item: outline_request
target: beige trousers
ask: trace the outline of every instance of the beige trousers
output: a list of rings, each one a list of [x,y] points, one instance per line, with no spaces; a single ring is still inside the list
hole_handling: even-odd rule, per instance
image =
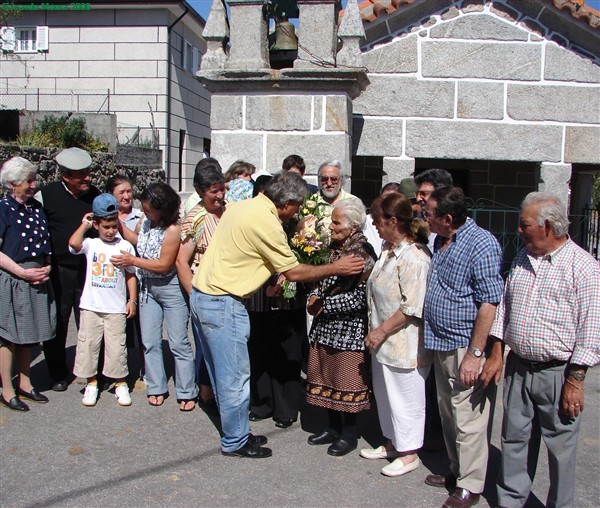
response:
[[[468,490],[473,493],[481,493],[484,488],[487,466],[491,425],[497,389],[493,381],[485,390],[480,382],[473,387],[466,387],[459,382],[459,367],[464,356],[467,352],[467,347],[450,351],[434,351],[434,363],[439,407],[445,443],[450,462],[450,471],[457,477],[457,486]]]
[[[115,379],[121,379],[128,375],[125,325],[126,327],[126,320],[125,314],[101,313],[82,309],[79,328],[74,370],[74,374],[79,377],[86,378],[96,376],[98,372],[98,362],[101,345],[104,337],[104,357],[103,376]]]

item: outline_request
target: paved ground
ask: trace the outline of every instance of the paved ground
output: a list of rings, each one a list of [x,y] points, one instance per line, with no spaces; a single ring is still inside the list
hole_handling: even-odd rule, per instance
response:
[[[0,503],[1,507],[160,507],[164,506],[299,507],[359,506],[440,507],[448,494],[443,490],[429,487],[422,482],[428,471],[443,473],[447,463],[444,453],[422,453],[423,466],[398,480],[385,477],[378,472],[386,461],[368,461],[360,458],[357,451],[343,458],[328,457],[325,448],[306,445],[309,432],[319,430],[323,414],[305,407],[300,422],[285,430],[276,428],[270,420],[251,425],[253,432],[267,435],[273,451],[273,458],[258,460],[228,458],[220,455],[218,432],[209,418],[199,408],[190,413],[180,413],[173,396],[159,409],[147,405],[143,383],[134,387],[132,407],[120,408],[111,392],[103,392],[96,408],[87,408],[80,403],[83,383],[74,382],[65,393],[45,392],[51,402],[45,405],[31,404],[31,411],[24,414],[0,408]],[[586,406],[578,460],[577,507],[600,507],[600,369],[594,369],[586,382]],[[487,486],[480,506],[496,506],[494,482],[500,455],[498,433],[502,415],[501,406],[497,404]],[[527,506],[538,508],[544,505],[548,484],[545,450],[543,446],[533,493]],[[376,415],[361,415],[360,428],[363,435],[358,447],[381,444]],[[45,364],[38,352],[33,371],[34,382],[45,391],[48,385]],[[70,334],[70,351],[73,355],[74,334]]]

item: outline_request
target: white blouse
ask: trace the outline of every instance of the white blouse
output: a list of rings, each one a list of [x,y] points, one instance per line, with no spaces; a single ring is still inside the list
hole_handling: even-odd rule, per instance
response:
[[[427,278],[430,262],[430,253],[424,245],[403,240],[393,251],[386,245],[367,282],[367,295],[369,319],[369,330],[374,330],[398,310],[410,317],[406,325],[385,340],[377,349],[372,352],[380,363],[393,367],[407,369],[430,366],[432,359],[431,351],[424,350],[422,313],[425,295]]]

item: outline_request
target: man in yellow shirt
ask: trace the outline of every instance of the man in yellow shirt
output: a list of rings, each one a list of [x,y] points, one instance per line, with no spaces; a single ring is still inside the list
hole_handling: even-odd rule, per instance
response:
[[[314,281],[334,275],[350,275],[362,272],[363,259],[351,257],[342,258],[332,264],[317,266],[300,264],[290,249],[282,225],[295,215],[308,192],[307,184],[297,174],[286,172],[273,177],[263,193],[252,199],[230,204],[222,218],[192,282],[193,288],[190,300],[192,324],[198,333],[219,408],[222,430],[221,446],[223,455],[253,458],[271,457],[271,449],[260,446],[266,443],[266,436],[251,436],[249,431],[250,369],[247,342],[250,332],[249,319],[243,300],[259,289],[273,273],[283,273],[288,280],[297,282]]]

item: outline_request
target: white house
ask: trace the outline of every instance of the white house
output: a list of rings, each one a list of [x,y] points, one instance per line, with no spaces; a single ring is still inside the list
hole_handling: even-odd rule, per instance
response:
[[[205,22],[185,1],[93,1],[86,3],[13,1],[2,5],[2,15],[0,67],[0,110],[99,112],[116,113],[119,142],[136,141],[151,145],[155,144],[163,150],[164,167],[171,185],[178,190],[190,190],[194,166],[208,147],[210,136],[209,123],[210,95],[194,77],[206,45],[201,37]]]

